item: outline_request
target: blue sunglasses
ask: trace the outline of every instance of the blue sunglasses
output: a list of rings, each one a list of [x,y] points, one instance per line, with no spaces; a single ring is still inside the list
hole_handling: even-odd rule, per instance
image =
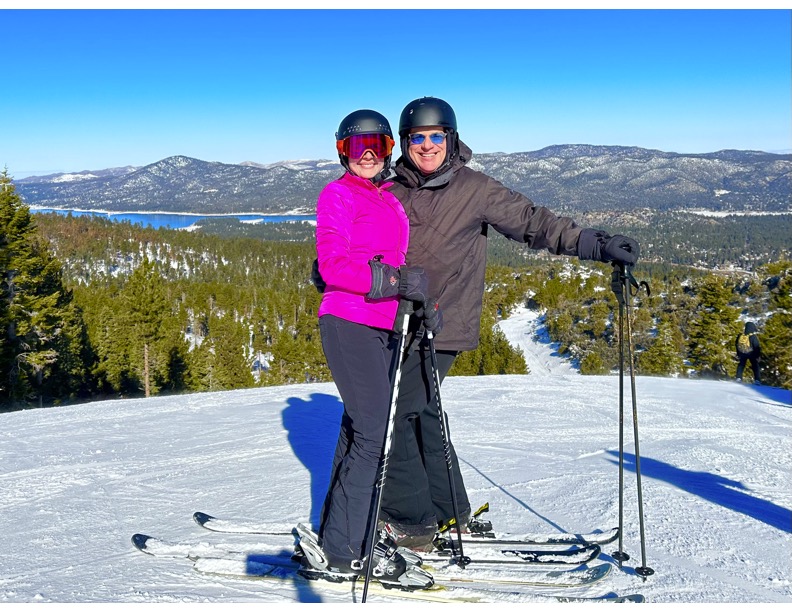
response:
[[[442,144],[446,138],[447,134],[443,132],[436,132],[429,135],[429,139],[433,144],[438,145]],[[426,139],[426,134],[416,133],[409,135],[410,144],[415,145],[419,145],[424,143]]]

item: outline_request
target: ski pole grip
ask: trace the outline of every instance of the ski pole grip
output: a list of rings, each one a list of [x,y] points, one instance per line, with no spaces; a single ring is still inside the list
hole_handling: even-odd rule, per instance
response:
[[[409,318],[415,311],[413,301],[403,298],[399,300],[399,304],[394,322],[394,326],[393,330],[401,334],[406,330],[406,326],[405,317]],[[405,324],[405,330],[402,329],[403,321]]]
[[[406,315],[412,315],[415,311],[414,302],[411,300],[405,298],[401,298],[399,304],[396,317],[397,321]]]

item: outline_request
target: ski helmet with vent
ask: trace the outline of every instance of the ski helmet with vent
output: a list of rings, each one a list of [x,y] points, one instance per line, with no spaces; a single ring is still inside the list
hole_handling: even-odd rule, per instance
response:
[[[349,114],[342,120],[336,133],[336,140],[343,140],[355,134],[384,134],[392,138],[393,136],[389,122],[383,115],[375,111],[367,109],[361,109]]]
[[[336,146],[340,162],[345,169],[349,171],[349,158],[361,158],[367,150],[371,150],[377,158],[384,161],[383,170],[370,180],[376,183],[382,180],[389,173],[392,150],[395,144],[389,122],[381,113],[368,109],[361,109],[349,114],[342,120],[336,133]]]
[[[410,102],[402,111],[399,124],[399,135],[403,137],[413,128],[435,126],[443,127],[445,131],[457,131],[456,117],[453,108],[446,102],[438,98],[430,97],[423,97]]]

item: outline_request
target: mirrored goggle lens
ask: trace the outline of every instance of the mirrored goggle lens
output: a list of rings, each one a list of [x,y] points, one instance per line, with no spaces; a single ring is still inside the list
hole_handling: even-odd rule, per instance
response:
[[[356,159],[362,157],[366,150],[371,150],[377,158],[384,158],[390,155],[395,142],[385,134],[363,134],[361,135],[354,135],[337,142],[337,147],[340,153],[350,158]]]
[[[442,144],[446,137],[446,133],[441,132],[437,132],[429,135],[429,139],[433,144],[438,145]],[[416,133],[409,135],[410,143],[414,145],[418,145],[423,144],[426,138],[426,134]]]

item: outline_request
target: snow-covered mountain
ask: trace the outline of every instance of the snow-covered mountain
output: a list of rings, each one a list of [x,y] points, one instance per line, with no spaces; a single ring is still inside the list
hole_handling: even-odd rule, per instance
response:
[[[62,183],[119,176],[133,172],[139,167],[131,166],[123,166],[125,167],[112,168],[100,170],[85,170],[77,172],[61,173],[57,173],[39,176],[31,176],[16,180],[15,182],[20,185],[27,183]]]
[[[290,552],[292,538],[219,534],[200,529],[190,518],[194,511],[288,523],[317,520],[327,483],[342,405],[333,383],[325,383],[105,402],[0,414],[2,474],[0,478],[0,506],[3,510],[3,546],[0,555],[0,603],[234,603],[280,604],[301,601],[350,602],[350,595],[323,590],[320,585],[209,576],[194,572],[188,560],[154,558],[134,550],[129,538],[136,532],[192,543],[224,544],[236,550]],[[631,556],[621,569],[612,559],[618,543],[606,545],[598,562],[614,565],[610,577],[588,588],[566,589],[568,595],[643,594],[650,603],[789,603],[792,599],[792,497],[789,458],[792,454],[792,398],[789,391],[727,382],[641,377],[635,379],[645,528],[645,560],[640,536],[629,376],[625,381],[625,465],[623,550]],[[553,355],[535,315],[523,310],[500,326],[525,351],[533,372],[525,376],[451,377],[443,384],[442,397],[472,504],[491,503],[488,517],[499,530],[515,532],[582,532],[613,527],[619,523],[619,376],[583,377]],[[534,588],[503,598],[499,601],[543,603]],[[633,569],[644,562],[656,572],[644,582]],[[388,600],[370,595],[371,602]]]
[[[558,210],[583,212],[646,209],[662,210],[765,211],[791,211],[790,196],[792,189],[792,155],[779,155],[754,151],[723,151],[705,154],[681,154],[631,147],[579,145],[559,145],[532,152],[475,154],[469,166],[487,173],[506,185],[530,196],[536,203]],[[127,172],[97,172],[28,177],[16,183],[27,204],[45,207],[118,211],[151,211],[221,213],[304,211],[314,213],[317,196],[323,187],[343,173],[339,162],[327,160],[293,160],[264,165],[249,161],[238,164],[209,162],[177,155]]]

